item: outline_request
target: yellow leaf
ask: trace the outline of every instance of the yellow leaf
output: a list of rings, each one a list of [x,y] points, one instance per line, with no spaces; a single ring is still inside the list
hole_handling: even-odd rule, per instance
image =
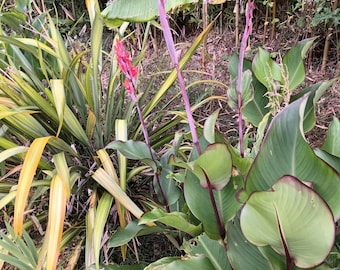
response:
[[[24,212],[29,192],[36,170],[42,155],[44,149],[46,144],[51,137],[52,136],[47,136],[49,137],[44,137],[35,139],[31,145],[24,161],[22,170],[20,174],[18,185],[17,194],[15,201],[14,212],[14,220],[13,224],[14,230],[15,235],[22,235],[23,222],[24,216]]]
[[[67,192],[64,185],[62,178],[57,174],[53,179],[51,185],[49,205],[49,215],[47,232],[45,241],[47,241],[47,250],[46,269],[49,270],[57,269],[57,265],[61,242],[64,222],[66,209],[67,196]]]

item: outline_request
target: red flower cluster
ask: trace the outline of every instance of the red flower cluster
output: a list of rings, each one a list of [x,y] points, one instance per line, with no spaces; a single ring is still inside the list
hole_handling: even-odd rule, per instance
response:
[[[138,71],[137,67],[132,65],[131,61],[131,57],[129,53],[126,52],[122,41],[118,39],[117,38],[114,46],[114,50],[118,64],[120,69],[126,77],[125,81],[124,81],[123,85],[134,101],[135,101],[136,97],[134,92],[135,88]]]

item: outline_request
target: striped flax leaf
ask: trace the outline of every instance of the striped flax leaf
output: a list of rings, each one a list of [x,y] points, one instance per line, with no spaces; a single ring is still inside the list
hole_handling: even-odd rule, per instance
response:
[[[99,260],[101,244],[102,242],[102,237],[104,233],[104,227],[108,220],[108,218],[111,208],[113,202],[113,198],[111,194],[107,192],[105,192],[101,197],[98,203],[93,233],[93,247],[94,251],[95,263],[98,270],[99,268],[99,264],[100,260]]]
[[[43,137],[35,139],[31,145],[24,161],[22,170],[20,174],[18,185],[17,194],[15,201],[14,214],[14,220],[13,222],[14,232],[16,236],[22,234],[22,229],[24,217],[24,213],[25,207],[27,200],[29,191],[39,162],[46,144],[51,137]]]
[[[60,244],[61,244],[63,228],[66,210],[66,203],[68,199],[67,192],[65,185],[62,178],[58,173],[52,181],[51,185],[49,205],[49,213],[48,224],[45,241],[48,243],[47,248],[46,269],[56,269],[60,250]]]

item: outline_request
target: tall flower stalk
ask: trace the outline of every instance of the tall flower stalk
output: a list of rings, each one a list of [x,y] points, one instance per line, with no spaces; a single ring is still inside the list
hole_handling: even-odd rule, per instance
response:
[[[179,65],[174,43],[173,38],[170,31],[170,27],[168,21],[166,17],[165,4],[165,0],[158,0],[159,13],[160,17],[160,21],[162,28],[163,33],[170,56],[172,62],[175,67],[184,103],[189,125],[192,136],[193,142],[198,153],[200,155],[203,153],[200,147],[195,125],[190,106],[189,100]],[[213,192],[213,186],[212,186],[209,178],[203,170],[206,177],[207,187],[210,199],[215,216],[216,221],[221,239],[224,240],[226,234],[224,226],[222,219],[219,214],[217,207],[216,201]],[[227,250],[226,244],[225,249]]]
[[[136,106],[142,129],[143,134],[150,153],[151,158],[156,164],[156,160],[152,151],[149,136],[144,119],[141,108],[139,104],[139,100],[136,94],[136,84],[138,72],[138,68],[132,64],[131,59],[131,55],[125,51],[124,45],[122,41],[118,39],[115,40],[114,50],[119,67],[122,72],[125,76],[125,80],[123,84],[127,92]],[[163,202],[168,212],[169,210],[168,202],[160,182],[159,172],[155,171],[155,176],[161,195],[163,199]]]
[[[195,146],[198,153],[201,154],[201,151],[195,125],[191,110],[189,99],[184,83],[184,82],[179,66],[178,58],[175,47],[172,35],[171,34],[169,24],[166,17],[165,4],[165,0],[159,0],[158,3],[160,17],[160,21],[164,37],[171,59],[172,63],[177,71],[177,75],[180,88],[184,103],[190,129],[192,136],[193,142]]]
[[[243,159],[244,155],[244,146],[243,139],[244,141],[243,128],[243,123],[242,108],[243,104],[242,97],[242,85],[243,65],[245,52],[247,44],[247,41],[252,31],[252,22],[254,6],[254,1],[252,1],[248,0],[248,2],[246,6],[246,24],[241,43],[240,51],[239,55],[238,72],[237,84],[238,102],[238,124],[239,128],[240,148],[240,154]]]

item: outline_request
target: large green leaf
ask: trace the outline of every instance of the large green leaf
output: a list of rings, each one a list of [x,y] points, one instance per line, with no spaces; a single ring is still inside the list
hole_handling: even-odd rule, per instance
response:
[[[240,221],[242,231],[247,239],[252,243],[258,246],[262,246],[271,245],[280,255],[285,255],[291,260],[299,267],[306,268],[313,267],[322,263],[329,253],[333,246],[335,231],[335,227],[332,214],[328,206],[318,194],[295,178],[291,176],[284,176],[275,183],[269,191],[254,192],[249,198],[241,212]]]
[[[141,1],[131,0],[116,0],[111,3],[107,8],[102,11],[102,15],[104,16],[106,25],[111,28],[113,27],[117,27],[125,21],[132,22],[144,22],[149,21],[157,17],[159,13],[158,8],[158,0],[145,0]],[[165,7],[167,12],[179,6],[192,3],[196,3],[198,0],[168,0]]]
[[[199,178],[201,186],[207,189],[210,184],[213,189],[220,190],[226,186],[230,179],[232,167],[232,163],[231,156],[226,145],[222,143],[215,143],[209,145],[203,152],[192,164],[192,169],[195,175]]]
[[[253,66],[253,71],[255,74],[257,78],[269,91],[273,91],[273,88],[279,87],[280,86],[278,85],[283,83],[283,77],[282,79],[281,69],[280,65],[276,63],[273,59],[271,59],[269,52],[266,51],[260,48],[259,47],[259,51],[256,55],[253,61],[252,68]]]
[[[113,234],[108,242],[108,247],[119,247],[123,245],[128,243],[130,241],[135,237],[146,235],[154,233],[158,233],[164,231],[164,230],[157,226],[155,226],[139,225],[137,221],[135,220],[130,222],[129,222],[125,228],[123,228],[119,227],[114,234]]]
[[[254,91],[253,92],[254,96],[252,100],[251,99],[247,105],[243,109],[243,117],[253,124],[253,125],[258,126],[261,121],[265,115],[269,112],[268,103],[269,101],[265,94],[267,90],[265,86],[256,78],[255,74],[253,74],[252,79],[252,83]],[[236,78],[238,74],[238,67],[237,69],[239,59],[237,54],[234,54],[231,58],[228,67],[228,69],[231,75],[232,79]],[[244,71],[248,69],[252,71],[252,64],[250,60],[244,59],[244,64],[243,69]]]
[[[224,249],[223,245],[215,240],[210,239],[206,234],[203,234],[198,237],[191,240],[188,245],[185,249],[186,252],[193,256],[198,255],[203,255],[207,257],[210,261],[216,270],[227,270],[231,269],[225,248]]]
[[[220,237],[213,209],[208,190],[202,187],[197,177],[192,172],[188,171],[184,183],[184,193],[187,204],[194,215],[197,218],[202,222],[204,230],[211,239],[219,239]],[[242,188],[242,178],[238,176],[236,177],[232,177],[228,184],[221,190],[214,190],[213,192],[218,211],[223,223],[226,224],[235,214],[241,206],[237,201],[235,196],[239,189]]]
[[[328,152],[328,153],[340,158],[340,135],[339,137],[340,131],[340,123],[339,119],[335,118],[333,118],[333,121],[330,126],[328,131],[326,139],[321,148],[323,150]]]
[[[161,196],[165,196],[168,205],[171,205],[177,202],[180,196],[181,191],[180,190],[175,180],[167,176],[173,173],[173,165],[169,164],[169,157],[174,154],[176,150],[173,148],[169,150],[161,157],[160,161],[161,167],[161,171],[159,175],[159,184],[155,175],[153,183],[156,192],[161,203],[165,199]],[[159,186],[159,185],[160,184],[162,188],[162,193]]]
[[[245,191],[249,194],[255,191],[266,191],[280,178],[284,175],[291,175],[296,177],[302,181],[310,182],[315,190],[328,204],[332,210],[334,215],[337,220],[340,215],[340,177],[331,167],[322,160],[316,156],[314,152],[305,140],[303,132],[303,122],[305,111],[311,108],[306,108],[306,104],[313,106],[313,102],[307,102],[308,97],[304,97],[294,102],[284,109],[273,119],[259,152],[248,174],[245,185]],[[310,94],[309,98],[315,97]]]
[[[252,73],[249,69],[245,71],[244,71],[242,75],[242,87],[241,91],[242,103],[242,109],[251,101],[253,100],[253,89],[251,84],[252,80]],[[237,80],[235,79],[228,90],[228,102],[229,106],[233,109],[237,109],[238,107],[238,97]]]
[[[156,171],[157,169],[157,165],[155,162],[156,158],[156,154],[154,150],[148,147],[146,143],[138,141],[129,140],[127,141],[114,141],[110,143],[106,146],[106,148],[118,150],[121,154],[125,156],[126,158],[136,160],[140,160],[149,165]]]
[[[177,229],[187,233],[193,236],[195,236],[201,233],[202,231],[202,226],[200,225],[194,225],[189,222],[187,216],[183,213],[179,212],[175,212],[167,213],[157,207],[150,212],[145,213],[139,221],[139,224],[145,224],[158,221],[166,225]]]
[[[327,152],[322,150],[318,148],[316,149],[314,149],[315,154],[320,158],[326,162],[328,164],[334,168],[340,175],[340,158],[332,155]]]
[[[207,257],[203,256],[189,256],[187,257],[165,257],[151,264],[145,268],[143,269],[146,270],[151,270],[155,269],[160,270],[169,270],[190,269],[210,270],[214,269],[214,268],[210,261]]]
[[[243,270],[247,269],[258,270],[272,270],[269,263],[262,254],[256,246],[248,242],[243,235],[240,226],[240,222],[238,214],[233,220],[229,222],[227,228],[228,250],[228,257],[231,265],[234,270]]]
[[[288,80],[288,88],[291,92],[293,90],[304,81],[305,77],[305,72],[303,60],[308,50],[312,44],[315,38],[311,38],[309,39],[305,39],[301,41],[288,51],[284,56],[282,62],[285,75]]]

